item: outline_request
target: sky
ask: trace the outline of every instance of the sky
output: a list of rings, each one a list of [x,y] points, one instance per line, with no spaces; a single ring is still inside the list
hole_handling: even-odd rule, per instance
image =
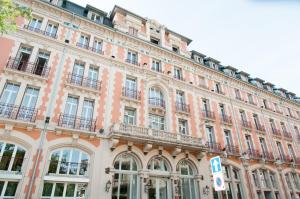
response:
[[[299,62],[300,54],[300,0],[104,0],[70,0],[82,6],[89,4],[102,10],[109,13],[112,9],[114,5],[118,5],[141,16],[156,20],[170,29],[193,40],[189,46],[189,50],[195,50],[220,61],[222,65],[229,65],[248,73],[253,77],[258,77],[274,84],[279,88],[284,88],[300,96],[300,66]]]

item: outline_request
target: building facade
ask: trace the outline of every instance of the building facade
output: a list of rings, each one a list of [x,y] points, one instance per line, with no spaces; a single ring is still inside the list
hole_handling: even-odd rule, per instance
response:
[[[251,78],[250,75],[231,66],[222,66],[220,62],[196,51],[188,51],[190,39],[171,30],[154,20],[148,19],[117,6],[109,14],[89,5],[82,7],[65,0],[42,1],[38,0],[19,0],[17,4],[33,8],[33,18],[29,21],[21,18],[17,19],[18,31],[0,36],[0,198],[36,198],[145,199],[255,199],[300,199],[300,100],[294,94],[258,78]],[[209,159],[217,155],[222,157],[222,166],[226,184],[226,191],[214,192]]]

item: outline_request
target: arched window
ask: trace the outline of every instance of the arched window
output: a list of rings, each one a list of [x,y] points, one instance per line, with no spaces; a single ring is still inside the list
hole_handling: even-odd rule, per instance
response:
[[[236,198],[243,199],[244,197],[242,186],[240,170],[237,168],[231,165],[222,165],[222,169],[225,183],[225,186],[226,190],[224,191],[219,192],[213,191],[213,194],[215,199],[219,199],[223,198],[228,199]]]
[[[180,198],[181,199],[194,199],[196,198],[197,188],[196,181],[194,180],[195,176],[195,173],[193,168],[190,162],[186,160],[181,160],[177,165],[176,170],[178,174],[179,172],[180,179],[178,185],[178,194]]]
[[[294,172],[290,172],[285,174],[285,178],[287,186],[287,188],[289,191],[291,195],[292,196],[294,196],[291,198],[295,198],[297,196],[295,195],[300,196],[300,178],[299,174],[298,174]]]
[[[138,199],[139,182],[137,170],[138,170],[138,165],[136,159],[132,154],[128,153],[123,153],[119,155],[118,155],[114,163],[115,174],[114,175],[112,191],[112,199]]]
[[[51,153],[49,160],[49,164],[48,171],[44,179],[44,185],[43,189],[42,198],[66,198],[64,197],[73,198],[82,198],[86,197],[86,192],[88,184],[86,182],[86,178],[88,178],[89,162],[89,158],[88,154],[78,149],[74,148],[64,148],[55,151]],[[78,176],[82,177],[78,180],[72,182],[72,178]],[[71,178],[67,180],[66,178]]]
[[[163,108],[165,107],[165,103],[163,94],[161,90],[159,88],[155,87],[151,87],[149,90],[149,104],[154,106],[163,107]]]
[[[11,143],[1,142],[0,140],[0,173],[9,173],[9,175],[21,175],[23,163],[24,161],[26,151],[21,147]],[[0,198],[14,198],[18,185],[18,180],[13,180],[2,178],[0,180]]]
[[[276,178],[276,174],[273,172],[269,170],[265,169],[257,169],[252,171],[252,178],[258,198],[262,197],[262,195],[265,195],[266,198],[272,197],[273,194],[273,192],[276,197],[277,198],[281,198],[280,196],[278,183]],[[270,190],[267,192],[263,191],[266,189]]]
[[[147,166],[149,170],[149,176],[150,176],[148,180],[148,199],[155,199],[159,197],[161,199],[170,199],[171,197],[171,183],[169,177],[171,169],[170,165],[168,164],[167,160],[162,157],[156,156],[150,160]]]

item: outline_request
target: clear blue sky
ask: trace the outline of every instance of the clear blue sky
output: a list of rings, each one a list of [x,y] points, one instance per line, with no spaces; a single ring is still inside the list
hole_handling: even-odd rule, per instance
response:
[[[188,37],[193,40],[189,47],[190,50],[196,50],[209,56],[221,61],[223,65],[230,65],[246,72],[250,73],[252,77],[258,77],[295,93],[300,97],[300,68],[299,64],[300,54],[300,0],[182,0],[111,0],[107,1],[101,0],[87,0],[83,1],[77,0],[70,0],[81,5],[89,4],[109,13],[115,4],[131,11],[141,16],[155,19],[160,23],[175,31]]]

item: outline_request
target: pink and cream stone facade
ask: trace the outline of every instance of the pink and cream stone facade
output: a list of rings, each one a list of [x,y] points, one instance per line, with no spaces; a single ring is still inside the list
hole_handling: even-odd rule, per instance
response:
[[[0,198],[35,198],[146,199],[198,199],[202,198],[267,199],[292,199],[300,197],[300,105],[294,101],[275,94],[242,80],[249,77],[245,72],[239,72],[242,78],[238,79],[214,69],[214,65],[220,63],[212,58],[206,59],[211,67],[206,66],[200,56],[194,55],[188,49],[189,39],[168,29],[154,20],[143,18],[122,8],[115,6],[108,19],[112,21],[113,27],[95,23],[96,14],[89,10],[85,18],[62,8],[62,1],[47,2],[35,0],[25,0],[18,3],[32,8],[34,18],[30,21],[22,19],[17,19],[18,31],[0,36]],[[217,193],[213,191],[211,170],[208,159],[217,155],[221,156],[226,184],[226,191]],[[227,70],[235,70],[228,66]]]

